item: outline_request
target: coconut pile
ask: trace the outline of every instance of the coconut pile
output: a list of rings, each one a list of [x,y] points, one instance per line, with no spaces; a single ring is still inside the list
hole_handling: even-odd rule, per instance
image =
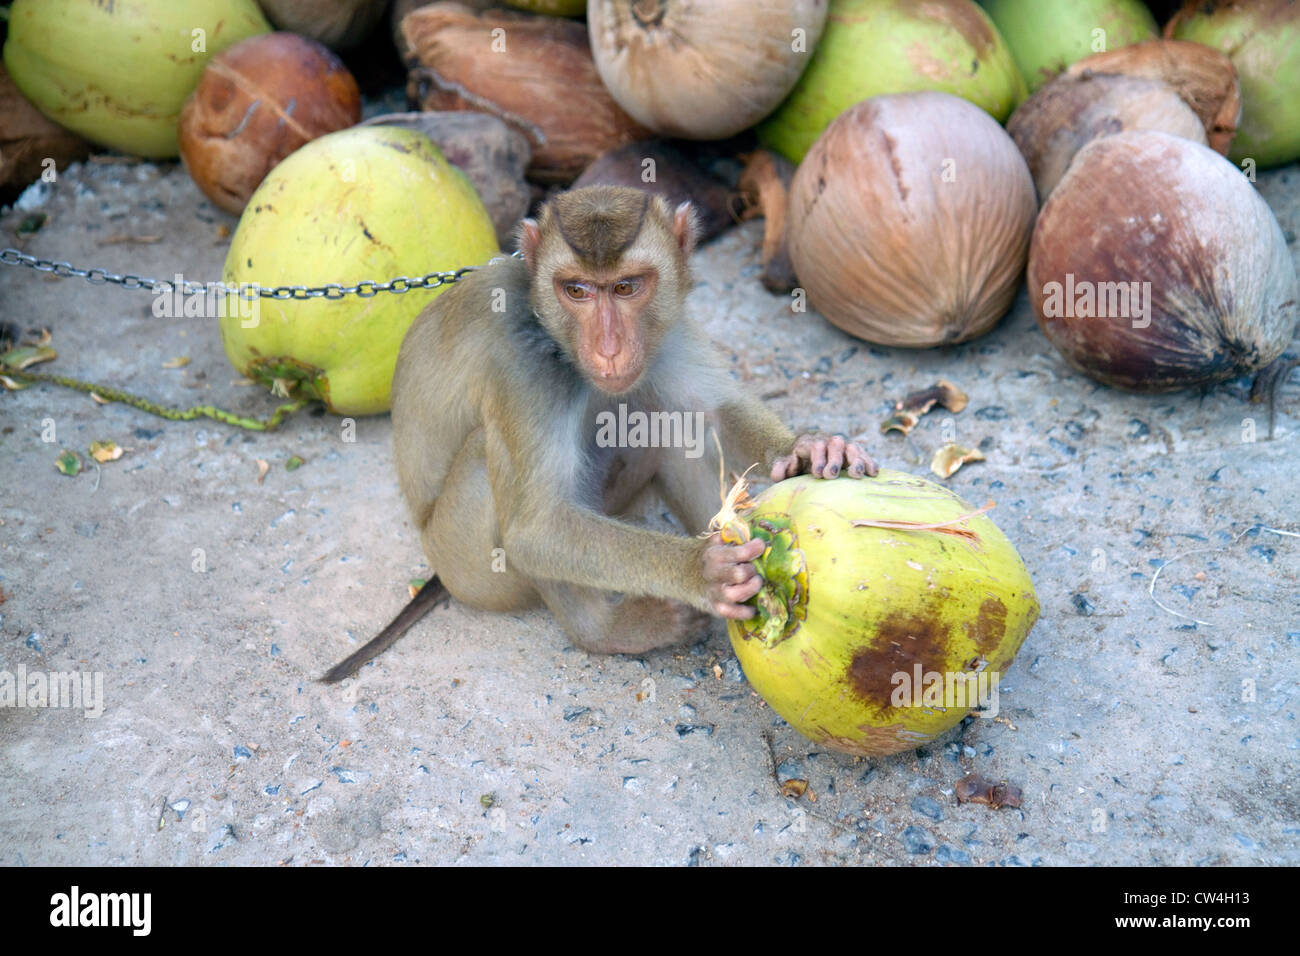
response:
[[[1295,91],[1300,82],[1300,9],[1286,0],[1145,5],[1137,0],[935,0],[757,0],[700,4],[658,0],[516,0],[465,3],[368,0],[204,0],[184,5],[138,0],[86,8],[73,0],[17,0],[9,10],[0,101],[12,105],[0,121],[0,197],[13,195],[47,168],[107,148],[150,158],[179,157],[213,204],[239,215],[278,162],[305,150],[289,190],[325,206],[349,191],[346,152],[376,144],[389,124],[414,130],[469,179],[484,211],[456,202],[424,228],[477,235],[484,212],[507,252],[519,219],[556,188],[605,183],[637,186],[696,203],[708,239],[742,218],[765,216],[762,283],[858,337],[885,347],[926,348],[968,341],[992,329],[1017,295],[1023,275],[1044,333],[1075,367],[1107,384],[1140,391],[1202,386],[1262,370],[1281,356],[1300,318],[1296,279],[1281,231],[1253,187],[1254,172],[1300,157]],[[282,392],[329,399],[320,381],[347,348],[320,348],[361,303],[292,302],[277,313],[291,327],[277,369],[304,369],[286,379],[240,361],[251,344],[226,341],[239,370]],[[474,240],[430,254],[417,245],[396,255],[308,255],[342,286],[479,264],[483,248]],[[406,325],[435,293],[416,289],[386,325],[364,393],[332,407],[383,411],[391,365]],[[341,149],[313,143],[361,124],[362,97],[349,60],[373,92],[405,75],[408,112],[374,116]],[[303,285],[302,275],[270,256],[253,268],[229,261],[226,282]],[[447,176],[430,175],[429,192],[459,189]],[[383,205],[380,188],[354,200]]]

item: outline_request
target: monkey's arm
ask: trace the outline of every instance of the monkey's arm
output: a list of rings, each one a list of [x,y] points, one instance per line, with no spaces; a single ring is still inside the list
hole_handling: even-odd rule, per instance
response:
[[[738,449],[744,464],[740,467],[756,462],[765,470],[778,457],[786,454],[794,447],[795,435],[773,412],[756,399],[738,393],[718,408],[720,430],[728,446]]]
[[[515,513],[503,531],[504,552],[515,568],[532,577],[559,581],[628,594],[674,599],[705,611],[713,611],[705,583],[703,560],[708,541],[649,530],[581,507],[561,503],[555,507],[527,516]]]
[[[574,446],[558,433],[548,446],[527,442],[498,428],[494,422],[510,420],[503,416],[489,416],[485,428],[489,478],[506,558],[517,571],[532,579],[558,581],[610,592],[675,600],[707,612],[734,618],[752,617],[753,609],[743,605],[761,585],[749,563],[761,552],[761,540],[758,547],[724,545],[714,539],[693,538],[654,531],[602,514],[587,505],[580,488],[583,462],[571,460]]]

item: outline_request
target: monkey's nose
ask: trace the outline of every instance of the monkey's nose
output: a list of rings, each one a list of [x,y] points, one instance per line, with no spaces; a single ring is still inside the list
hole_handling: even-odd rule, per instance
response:
[[[609,360],[611,369],[613,368],[613,361],[622,351],[621,339],[614,335],[601,335],[597,343],[597,352],[603,358]]]

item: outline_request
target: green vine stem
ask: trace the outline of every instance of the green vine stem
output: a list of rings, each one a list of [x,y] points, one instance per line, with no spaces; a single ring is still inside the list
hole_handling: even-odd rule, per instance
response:
[[[268,420],[245,417],[213,406],[195,406],[188,409],[175,409],[155,403],[130,393],[63,376],[0,368],[3,374],[19,381],[53,384],[95,395],[102,399],[123,404],[169,420],[186,421],[206,417],[252,431],[269,431],[274,429],[288,416],[311,402],[312,398],[304,398],[279,406]]]

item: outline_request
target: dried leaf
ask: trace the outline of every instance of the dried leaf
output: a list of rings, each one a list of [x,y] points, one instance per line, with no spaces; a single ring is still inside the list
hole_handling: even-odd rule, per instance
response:
[[[178,356],[163,363],[161,367],[168,369],[182,368],[190,364],[191,360],[189,356]]]
[[[80,473],[82,466],[81,459],[75,451],[65,450],[55,459],[55,466],[58,471],[67,476],[74,476]]]
[[[261,484],[269,470],[269,464],[266,460],[258,459],[256,461],[258,470],[257,479],[257,483]]]
[[[123,449],[110,440],[98,440],[91,443],[88,450],[90,455],[98,462],[103,463],[119,459],[123,454]]]
[[[425,584],[425,580],[416,578],[408,580],[408,589],[410,597],[414,598],[415,596]]]
[[[782,796],[789,798],[798,799],[803,796],[808,789],[808,780],[799,778],[793,778],[782,782],[780,788]]]
[[[943,446],[934,453],[930,468],[933,473],[942,478],[948,478],[958,470],[966,463],[986,460],[985,456],[977,449],[971,449],[950,443]]]
[[[88,394],[94,403],[101,405],[106,405],[111,403],[110,400],[104,398],[97,393],[92,391]]]
[[[869,527],[909,531],[935,531],[972,539],[978,537],[973,530],[959,526],[972,518],[991,510],[995,507],[995,503],[991,498],[985,505],[978,509],[943,521],[930,523],[911,521],[903,519],[853,519],[850,524],[854,527]]]
[[[895,411],[881,425],[882,434],[892,430],[908,434],[923,415],[930,411],[936,404],[954,413],[962,411],[968,405],[968,397],[958,386],[941,378],[935,385],[909,394],[903,399],[895,403]]]
[[[765,218],[765,229],[761,252],[762,271],[761,280],[767,291],[779,294],[789,293],[799,284],[790,259],[787,237],[788,190],[795,169],[786,159],[767,150],[758,150],[749,156],[738,184],[738,190],[746,206],[743,219],[761,215]]]
[[[1020,788],[1005,781],[993,782],[977,774],[972,773],[958,780],[954,786],[954,792],[959,804],[970,802],[985,804],[996,810],[1002,807],[1020,808],[1022,802],[1022,792]]]
[[[30,383],[22,383],[6,375],[0,374],[0,383],[6,390],[15,391],[21,390],[30,387]]]
[[[910,433],[919,420],[919,414],[906,410],[896,410],[880,425],[882,434],[891,431],[898,431],[905,435]]]

